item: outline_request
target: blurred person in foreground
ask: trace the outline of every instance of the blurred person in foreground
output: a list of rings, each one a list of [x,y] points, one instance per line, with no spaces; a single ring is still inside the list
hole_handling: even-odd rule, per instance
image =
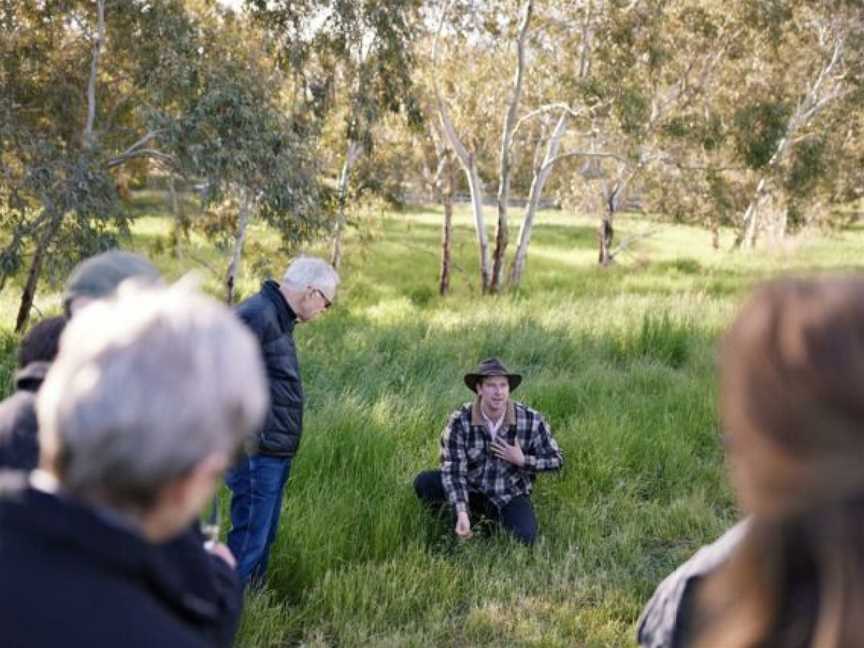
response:
[[[66,324],[66,317],[60,316],[43,320],[33,326],[23,339],[19,348],[17,360],[18,368],[14,375],[15,392],[0,403],[0,469],[31,470],[37,466],[39,450],[37,437],[38,429],[35,407],[36,395],[50,366],[57,354],[60,336]]]
[[[137,254],[118,249],[112,249],[85,259],[75,267],[66,282],[63,297],[63,306],[66,316],[70,318],[87,305],[91,303],[111,296],[122,282],[132,280],[143,286],[158,286],[163,284],[159,270],[146,258]]]
[[[217,647],[232,646],[242,610],[243,595],[242,586],[236,574],[236,560],[226,545],[215,541],[205,541],[199,522],[195,519],[186,531],[170,541],[160,545],[161,560],[170,565],[175,574],[175,579],[188,597],[196,599],[198,605],[207,611],[208,621],[202,626]],[[73,319],[90,305],[112,297],[120,285],[125,283],[143,287],[157,287],[165,285],[158,270],[146,257],[123,250],[113,249],[88,258],[79,263],[69,276],[64,289],[63,304],[67,316]]]
[[[434,508],[450,503],[455,515],[455,534],[464,539],[472,536],[472,518],[487,518],[500,526],[522,544],[531,545],[536,541],[537,522],[530,496],[538,472],[559,470],[563,463],[563,456],[542,414],[509,397],[521,383],[522,375],[511,373],[496,357],[481,361],[476,369],[464,376],[464,383],[475,397],[452,414],[441,436],[440,470],[424,471],[415,478],[414,487],[419,499]]]
[[[5,648],[75,645],[92,647],[214,646],[205,629],[219,611],[187,591],[175,567],[158,547],[185,531],[214,493],[222,473],[241,443],[258,427],[267,408],[266,383],[254,340],[225,307],[188,289],[121,290],[119,298],[93,303],[70,321],[61,339],[60,351],[37,397],[41,453],[39,468],[30,474],[6,472],[0,499],[0,568],[4,585],[0,590],[0,624]]]
[[[237,306],[236,313],[257,339],[267,374],[270,397],[270,408],[263,426],[259,431],[257,443],[248,456],[244,456],[226,475],[226,483],[232,493],[231,506],[232,527],[228,536],[228,546],[236,557],[238,573],[243,583],[263,584],[271,548],[277,534],[284,490],[293,460],[298,450],[302,434],[304,396],[293,332],[296,324],[314,320],[333,303],[340,280],[338,274],[327,262],[315,257],[300,257],[290,264],[281,283],[265,281],[260,291]]]
[[[657,645],[652,636],[667,635],[671,646],[727,647],[764,646],[835,648],[864,646],[864,443],[864,280],[855,278],[809,280],[780,280],[764,286],[749,300],[723,341],[720,359],[720,413],[725,436],[730,477],[742,508],[751,515],[727,534],[721,558],[687,582],[674,616],[666,616],[667,629],[652,623],[649,631],[644,627],[650,616],[644,614],[638,634],[641,645]]]

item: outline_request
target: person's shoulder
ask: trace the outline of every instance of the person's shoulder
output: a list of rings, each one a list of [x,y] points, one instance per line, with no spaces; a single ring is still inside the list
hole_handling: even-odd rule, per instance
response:
[[[31,392],[19,391],[0,403],[0,469],[7,468],[29,469],[34,467],[38,460],[38,423],[35,406],[35,395]]]
[[[464,403],[460,406],[453,412],[453,416],[465,417],[470,418],[472,410],[473,403],[469,401]]]
[[[258,291],[240,302],[235,308],[235,312],[241,315],[261,311],[269,306],[270,306],[270,300],[266,299],[262,292]]]
[[[522,402],[516,400],[512,401],[517,417],[520,415],[534,419],[545,419],[544,415],[538,410],[529,406]]]
[[[468,401],[451,412],[448,418],[448,422],[452,424],[453,422],[457,421],[470,422],[472,403]]]
[[[259,335],[275,321],[277,317],[274,304],[260,291],[246,299],[236,306],[235,311],[236,315]]]

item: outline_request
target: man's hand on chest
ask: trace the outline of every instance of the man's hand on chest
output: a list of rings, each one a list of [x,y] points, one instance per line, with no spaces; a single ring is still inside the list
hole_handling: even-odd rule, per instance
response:
[[[505,439],[500,436],[496,436],[491,442],[489,446],[490,450],[494,456],[501,460],[512,464],[520,468],[525,465],[525,457],[518,439],[515,439],[513,444],[508,443]]]

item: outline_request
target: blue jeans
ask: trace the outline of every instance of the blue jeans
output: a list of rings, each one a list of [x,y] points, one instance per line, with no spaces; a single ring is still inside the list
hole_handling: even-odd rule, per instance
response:
[[[226,483],[232,494],[230,509],[232,527],[228,534],[227,544],[237,560],[237,571],[243,585],[263,582],[271,547],[277,535],[284,488],[290,472],[291,458],[262,455],[253,455],[241,459],[226,475]]]

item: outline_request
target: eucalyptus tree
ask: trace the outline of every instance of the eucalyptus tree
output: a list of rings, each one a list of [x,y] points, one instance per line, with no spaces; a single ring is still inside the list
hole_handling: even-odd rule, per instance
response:
[[[200,181],[203,187],[201,197],[205,207],[218,206],[227,201],[238,207],[225,222],[218,218],[204,219],[203,228],[219,241],[229,240],[231,252],[225,275],[226,301],[233,303],[248,225],[257,217],[273,227],[287,248],[320,235],[326,224],[328,201],[319,181],[320,167],[315,158],[318,128],[305,117],[311,109],[306,101],[287,104],[283,97],[291,91],[290,82],[268,54],[265,38],[259,30],[242,19],[211,14],[201,27],[202,41],[197,93],[184,112],[159,124],[180,168]]]
[[[723,12],[728,32],[726,53],[710,84],[693,102],[662,125],[662,162],[645,171],[640,189],[652,210],[709,227],[718,247],[720,225],[735,229],[734,248],[754,246],[760,231],[781,239],[788,227],[829,219],[831,204],[853,201],[860,172],[861,56],[862,4],[855,2],[799,2],[767,3],[746,1],[727,6]]]
[[[857,165],[860,158],[853,153],[855,141],[850,127],[860,112],[864,63],[864,7],[863,3],[821,0],[812,2],[789,2],[780,10],[768,11],[761,5],[751,7],[750,19],[772,35],[766,46],[752,48],[753,60],[742,80],[750,92],[750,98],[734,112],[732,139],[737,156],[749,171],[752,187],[749,201],[739,221],[734,247],[753,247],[768,215],[773,215],[774,226],[781,236],[785,231],[790,210],[807,202],[805,198],[816,196],[815,185],[838,175],[838,166]]]
[[[435,74],[442,68],[440,61],[455,60],[457,68],[451,82],[434,84],[435,107],[441,130],[463,169],[471,197],[472,210],[479,249],[481,284],[484,292],[500,292],[506,285],[505,264],[510,235],[508,209],[514,171],[519,167],[526,181],[519,186],[529,196],[510,273],[510,283],[517,285],[522,275],[536,211],[546,182],[553,167],[559,160],[558,150],[571,118],[581,116],[582,109],[573,107],[575,85],[561,81],[569,74],[563,72],[562,63],[587,69],[586,51],[577,49],[579,56],[572,58],[571,7],[562,3],[510,2],[506,1],[479,6],[445,2],[436,34],[432,57]],[[500,130],[493,136],[497,142],[497,225],[494,250],[490,253],[484,208],[485,193],[482,175],[490,136],[485,135],[492,123],[501,123]],[[578,3],[580,32],[590,20],[590,10],[582,11],[584,3]],[[482,109],[473,108],[469,113],[486,115],[479,119],[465,120],[465,105],[470,106],[481,103]],[[512,80],[508,83],[502,69],[511,71]],[[471,74],[472,70],[485,69],[485,73]],[[466,50],[472,52],[468,63]]]
[[[342,236],[346,221],[345,211],[351,174],[360,156],[372,150],[375,127],[386,113],[401,113],[418,128],[422,118],[412,91],[413,48],[412,44],[421,20],[419,0],[363,0],[356,2],[340,2],[329,0],[246,0],[253,14],[276,40],[279,58],[287,70],[293,74],[299,95],[307,94],[318,97],[319,116],[323,118],[341,105],[343,151],[337,181],[337,216],[333,230],[331,263],[338,268],[342,255]]]
[[[496,292],[500,291],[508,239],[508,205],[511,183],[511,154],[523,90],[526,64],[526,43],[534,9],[534,1],[528,0],[520,4],[518,21],[512,21],[510,3],[491,3],[484,9],[471,8],[475,13],[483,11],[479,21],[483,30],[452,29],[455,22],[448,25],[448,15],[453,7],[451,1],[444,4],[433,46],[432,56],[433,66],[437,69],[439,45],[443,33],[448,35],[461,63],[467,46],[487,49],[483,54],[501,57],[499,37],[515,25],[515,63],[511,88],[503,93],[506,97],[502,103],[503,114],[499,150],[497,208],[498,219],[495,249],[490,255],[483,204],[484,192],[475,149],[466,147],[464,135],[460,136],[439,83],[434,83],[435,100],[440,129],[464,170],[470,193],[476,233],[479,246],[481,285],[483,292]],[[476,93],[479,88],[471,88]]]
[[[171,166],[174,159],[160,146],[160,130],[151,127],[150,118],[155,112],[175,113],[194,86],[194,62],[198,56],[196,28],[180,1],[149,2],[145,0],[72,0],[23,3],[5,0],[0,5],[0,157],[2,161],[0,223],[5,238],[0,253],[0,290],[30,257],[16,327],[25,327],[46,260],[54,277],[62,274],[81,257],[110,246],[127,230],[128,217],[120,205],[116,184],[117,173],[145,159]]]
[[[127,233],[130,216],[117,190],[120,175],[136,167],[141,172],[158,166],[169,173],[203,179],[206,188],[209,203],[231,194],[241,197],[240,224],[257,212],[276,225],[286,238],[310,235],[319,214],[316,176],[308,150],[315,140],[308,138],[298,120],[286,117],[277,99],[282,91],[261,59],[239,44],[229,17],[213,15],[214,8],[206,3],[185,3],[179,0],[72,0],[19,3],[6,0],[0,6],[2,73],[0,80],[0,154],[3,162],[0,180],[2,247],[0,251],[0,287],[27,262],[27,272],[17,322],[19,331],[26,323],[44,266],[58,279],[80,258],[114,245]],[[238,226],[227,282],[230,299],[245,228]]]
[[[606,266],[614,259],[614,221],[634,183],[650,172],[662,178],[680,168],[694,166],[690,148],[668,136],[680,123],[689,123],[692,114],[704,110],[734,46],[739,42],[740,26],[730,18],[725,8],[710,3],[671,0],[666,2],[602,3],[593,32],[591,73],[582,84],[585,92],[605,107],[592,118],[589,129],[575,135],[574,147],[565,154],[586,160],[578,171],[582,190],[589,191],[594,186],[601,211],[598,233],[598,263]]]

